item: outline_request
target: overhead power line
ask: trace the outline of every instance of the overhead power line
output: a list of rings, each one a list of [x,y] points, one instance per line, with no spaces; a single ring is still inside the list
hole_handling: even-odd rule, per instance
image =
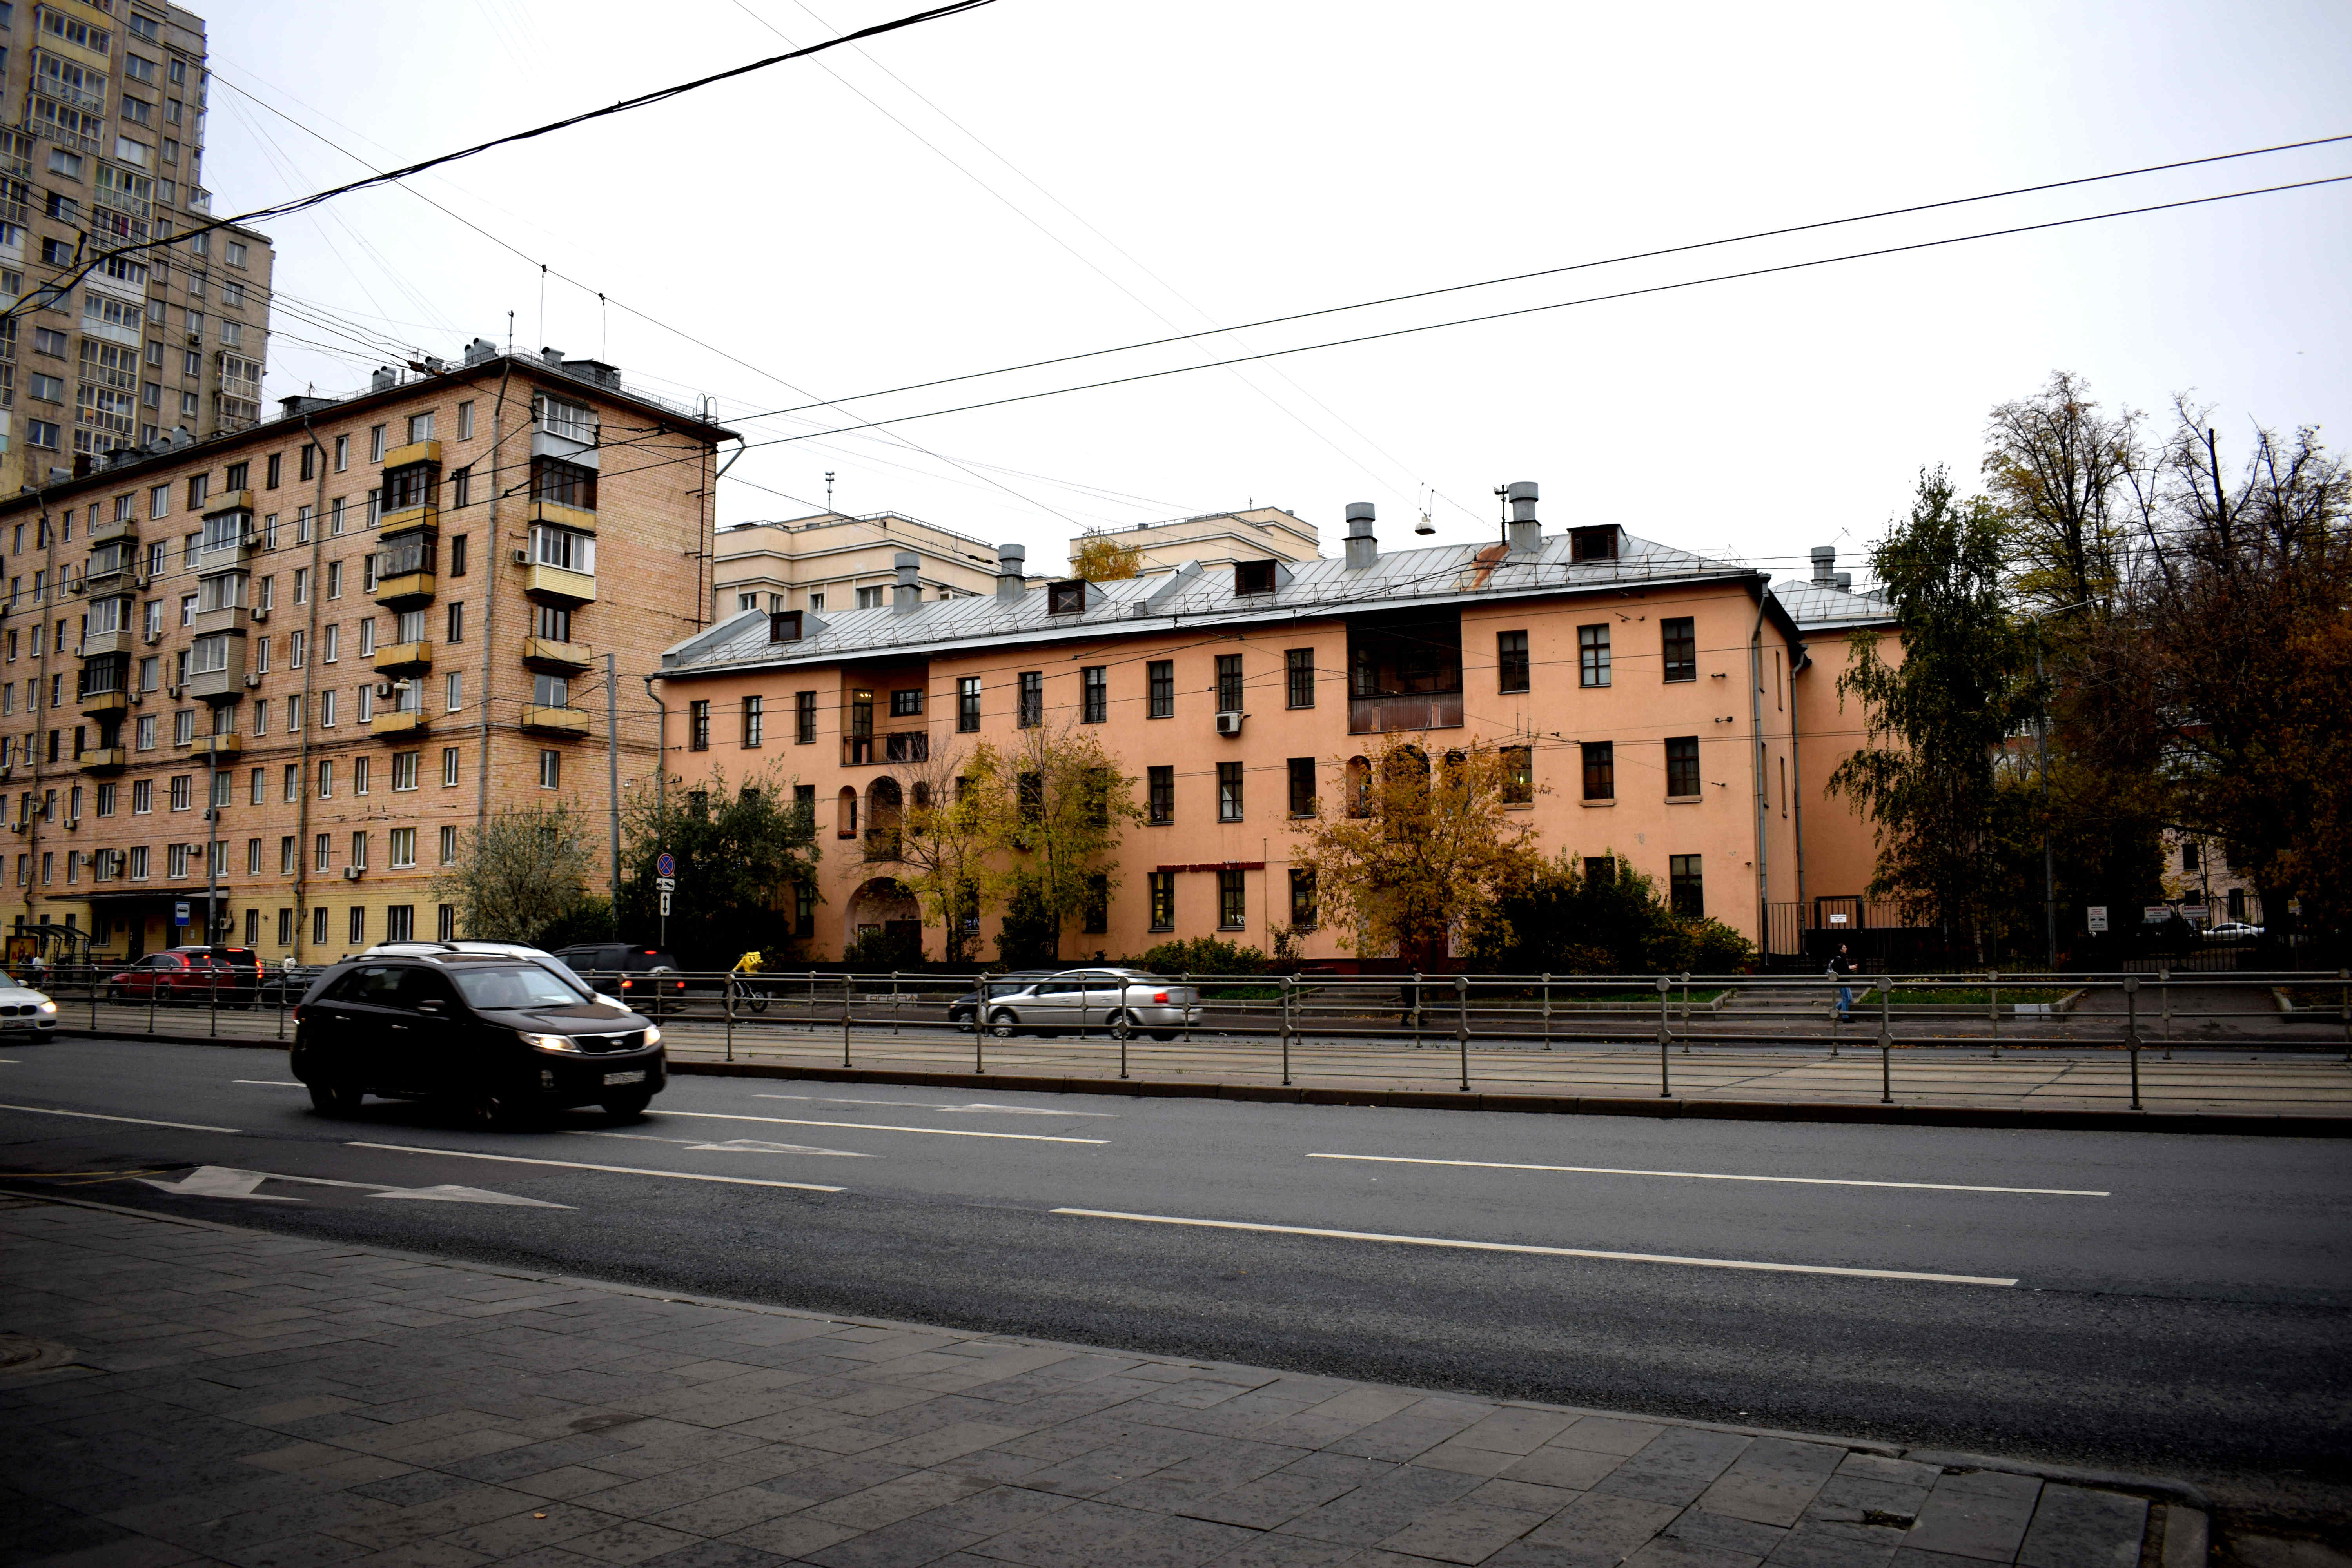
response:
[[[943,5],[681,83],[635,96],[612,104],[379,173],[232,217],[212,219],[175,235],[100,250],[84,258],[64,286],[79,282],[104,260],[167,246],[177,238],[298,213],[346,195],[406,178],[491,150],[529,141],[597,120],[651,106],[707,87],[832,48],[976,9],[995,0],[950,0]],[[21,303],[0,312],[0,320],[13,319],[29,307]]]

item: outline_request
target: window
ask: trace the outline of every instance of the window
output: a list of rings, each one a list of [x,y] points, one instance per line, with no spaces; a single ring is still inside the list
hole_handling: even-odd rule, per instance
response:
[[[170,809],[174,812],[184,812],[192,808],[192,774],[172,775],[169,781]]]
[[[706,751],[709,749],[710,721],[709,703],[709,700],[698,700],[689,703],[688,715],[689,731],[688,748],[693,751]]]
[[[541,605],[534,613],[535,635],[544,641],[569,642],[572,635],[572,611]]]
[[[394,792],[417,790],[421,751],[396,752],[392,758],[392,773],[391,787]]]
[[[334,772],[335,764],[332,759],[323,759],[319,762],[317,769],[317,797],[320,799],[332,798],[334,792]]]
[[[297,838],[293,835],[280,837],[279,872],[283,875],[291,875],[296,873],[299,868],[299,853]]]
[[[1315,814],[1317,799],[1316,761],[1312,756],[1287,759],[1288,794],[1288,812],[1293,816],[1307,816]]]
[[[415,850],[415,827],[410,826],[391,829],[388,833],[389,865],[394,868],[414,868],[416,864]]]
[[[347,472],[350,460],[350,438],[348,435],[339,435],[334,437],[333,455],[333,468],[336,472]]]
[[[884,588],[880,586],[865,586],[855,589],[855,608],[865,609],[884,607]]]
[[[530,528],[530,559],[539,564],[587,575],[594,574],[595,539],[589,533],[539,522]]]
[[[1154,931],[1169,931],[1175,929],[1174,872],[1153,871],[1147,874],[1150,930]]]
[[[1242,930],[1246,926],[1245,873],[1239,869],[1222,869],[1217,872],[1219,909],[1219,930]]]
[[[438,835],[438,863],[444,867],[457,863],[458,853],[457,829],[454,825],[441,826]]]
[[[741,744],[746,750],[762,746],[763,721],[763,699],[756,695],[748,695],[743,699],[742,716]]]
[[[1174,815],[1174,769],[1172,765],[1153,765],[1147,769],[1148,822],[1151,825],[1167,825],[1172,823]]]
[[[1087,933],[1105,933],[1108,930],[1109,890],[1108,874],[1097,873],[1087,876],[1085,889],[1085,900],[1082,911],[1082,931]]]
[[[445,710],[451,712],[459,711],[463,705],[463,675],[461,671],[452,670],[447,673],[445,679]]]
[[[1244,766],[1240,761],[1217,763],[1218,816],[1221,822],[1237,822],[1244,819]]]
[[[1234,562],[1234,568],[1235,595],[1271,594],[1276,590],[1276,566],[1274,561]]]
[[[282,947],[289,947],[293,944],[295,927],[295,912],[293,909],[281,907],[278,911],[277,938],[278,944]]]
[[[1497,633],[1498,691],[1504,693],[1528,692],[1530,688],[1530,662],[1528,632],[1522,630]]]
[[[132,811],[135,816],[152,813],[153,794],[152,778],[134,781],[132,788]]]
[[[118,796],[117,786],[110,783],[102,783],[97,788],[96,815],[101,817],[115,816]]]
[[[903,689],[891,691],[889,695],[889,713],[893,718],[920,716],[923,711],[924,691],[919,689]]]
[[[312,912],[312,928],[311,940],[313,943],[322,946],[329,941],[330,926],[330,910],[322,905],[315,908]]]
[[[1534,792],[1531,747],[1524,746],[1503,747],[1501,753],[1504,770],[1501,795],[1505,805],[1525,805],[1533,803]]]
[[[541,673],[534,675],[532,682],[532,703],[540,707],[561,708],[569,707],[569,682],[566,677]]]
[[[370,427],[370,461],[381,463],[383,458],[386,449],[386,437],[387,426],[381,424]]]
[[[2200,847],[2196,841],[2191,840],[2182,843],[2182,868],[2184,872],[2194,872],[2200,870]]]
[[[1083,667],[1081,673],[1081,722],[1094,724],[1106,723],[1108,715],[1107,666]]]
[[[541,456],[531,458],[530,484],[532,500],[592,512],[597,506],[597,470],[550,457]],[[593,568],[581,567],[572,569],[585,571]]]
[[[149,847],[142,846],[131,847],[128,858],[128,875],[131,880],[145,880],[151,877]]]
[[[465,606],[462,602],[453,602],[446,606],[445,633],[445,640],[451,644],[462,643],[464,639]]]
[[[1670,904],[1674,913],[1691,919],[1705,918],[1702,857],[1698,855],[1674,855],[1669,858],[1670,883]]]
[[[434,412],[427,411],[407,416],[407,444],[415,444],[434,439]]]
[[[263,869],[262,858],[262,840],[257,837],[248,839],[247,872],[250,875],[260,875]]]
[[[457,437],[461,440],[472,439],[474,433],[474,404],[471,400],[461,402],[457,406]]]
[[[1664,679],[1667,681],[1695,681],[1697,677],[1695,617],[1674,617],[1661,620]]]
[[[1578,630],[1580,656],[1580,684],[1586,688],[1605,688],[1611,684],[1610,628],[1605,625],[1580,626]]]
[[[1018,674],[1018,702],[1016,722],[1020,728],[1034,728],[1042,725],[1044,715],[1043,674],[1039,671],[1028,671]]]
[[[1218,709],[1219,713],[1237,713],[1243,711],[1243,675],[1241,655],[1217,655],[1216,663],[1216,683]]]
[[[1052,616],[1081,614],[1087,607],[1087,584],[1080,580],[1050,583],[1048,586],[1048,613]]]
[[[795,693],[795,744],[814,744],[816,737],[817,711],[817,693],[814,691],[803,691]]]
[[[539,767],[539,785],[544,789],[553,790],[561,788],[562,752],[551,749],[542,749],[540,753]]]
[[[355,947],[365,942],[365,912],[363,907],[354,906],[349,910],[348,928],[350,943]]]
[[[1318,907],[1316,873],[1311,869],[1292,868],[1289,873],[1290,910],[1289,924],[1296,931],[1312,931],[1318,926]]]
[[[1286,699],[1287,706],[1292,709],[1312,708],[1315,704],[1315,680],[1314,650],[1310,648],[1297,648],[1286,651]]]
[[[326,598],[331,600],[342,597],[343,566],[340,561],[329,564],[328,569]]]
[[[442,751],[442,783],[445,787],[455,787],[459,782],[460,752],[457,747],[446,747]]]
[[[1668,738],[1664,742],[1666,763],[1666,785],[1668,798],[1693,798],[1703,794],[1700,775],[1698,739],[1695,737]]]
[[[1613,742],[1582,742],[1580,747],[1582,769],[1582,798],[1588,801],[1611,801],[1614,796]]]
[[[1173,717],[1174,709],[1174,679],[1172,660],[1158,660],[1148,663],[1147,685],[1148,689],[1147,717],[1155,719]]]
[[[957,683],[957,730],[961,732],[977,732],[981,727],[982,682],[980,677],[959,677]]]

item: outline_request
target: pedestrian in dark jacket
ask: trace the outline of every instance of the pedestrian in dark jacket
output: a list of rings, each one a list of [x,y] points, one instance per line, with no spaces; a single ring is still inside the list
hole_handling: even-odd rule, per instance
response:
[[[1826,973],[1839,984],[1837,1001],[1837,1018],[1840,1023],[1850,1023],[1853,994],[1850,979],[1856,967],[1849,953],[1848,945],[1842,943],[1828,963]]]

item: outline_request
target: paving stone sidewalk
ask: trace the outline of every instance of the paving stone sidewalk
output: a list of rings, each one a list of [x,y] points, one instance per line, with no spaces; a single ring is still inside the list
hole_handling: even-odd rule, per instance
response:
[[[866,1323],[455,1265],[341,1245],[9,1197],[1,1205],[0,1563],[101,1568],[314,1565],[739,1568],[803,1562],[825,1568],[1410,1568],[1434,1563],[1555,1568],[2202,1568],[2205,1515],[2186,1504],[1939,1457],[892,1324]]]

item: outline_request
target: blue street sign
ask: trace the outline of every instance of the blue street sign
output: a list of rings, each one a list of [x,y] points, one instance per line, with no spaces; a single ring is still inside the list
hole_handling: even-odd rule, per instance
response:
[[[663,878],[673,878],[676,874],[676,860],[674,855],[667,851],[663,851],[657,856],[656,866],[656,875]]]
[[[184,926],[191,922],[191,908],[189,902],[182,900],[174,904],[174,924]]]

